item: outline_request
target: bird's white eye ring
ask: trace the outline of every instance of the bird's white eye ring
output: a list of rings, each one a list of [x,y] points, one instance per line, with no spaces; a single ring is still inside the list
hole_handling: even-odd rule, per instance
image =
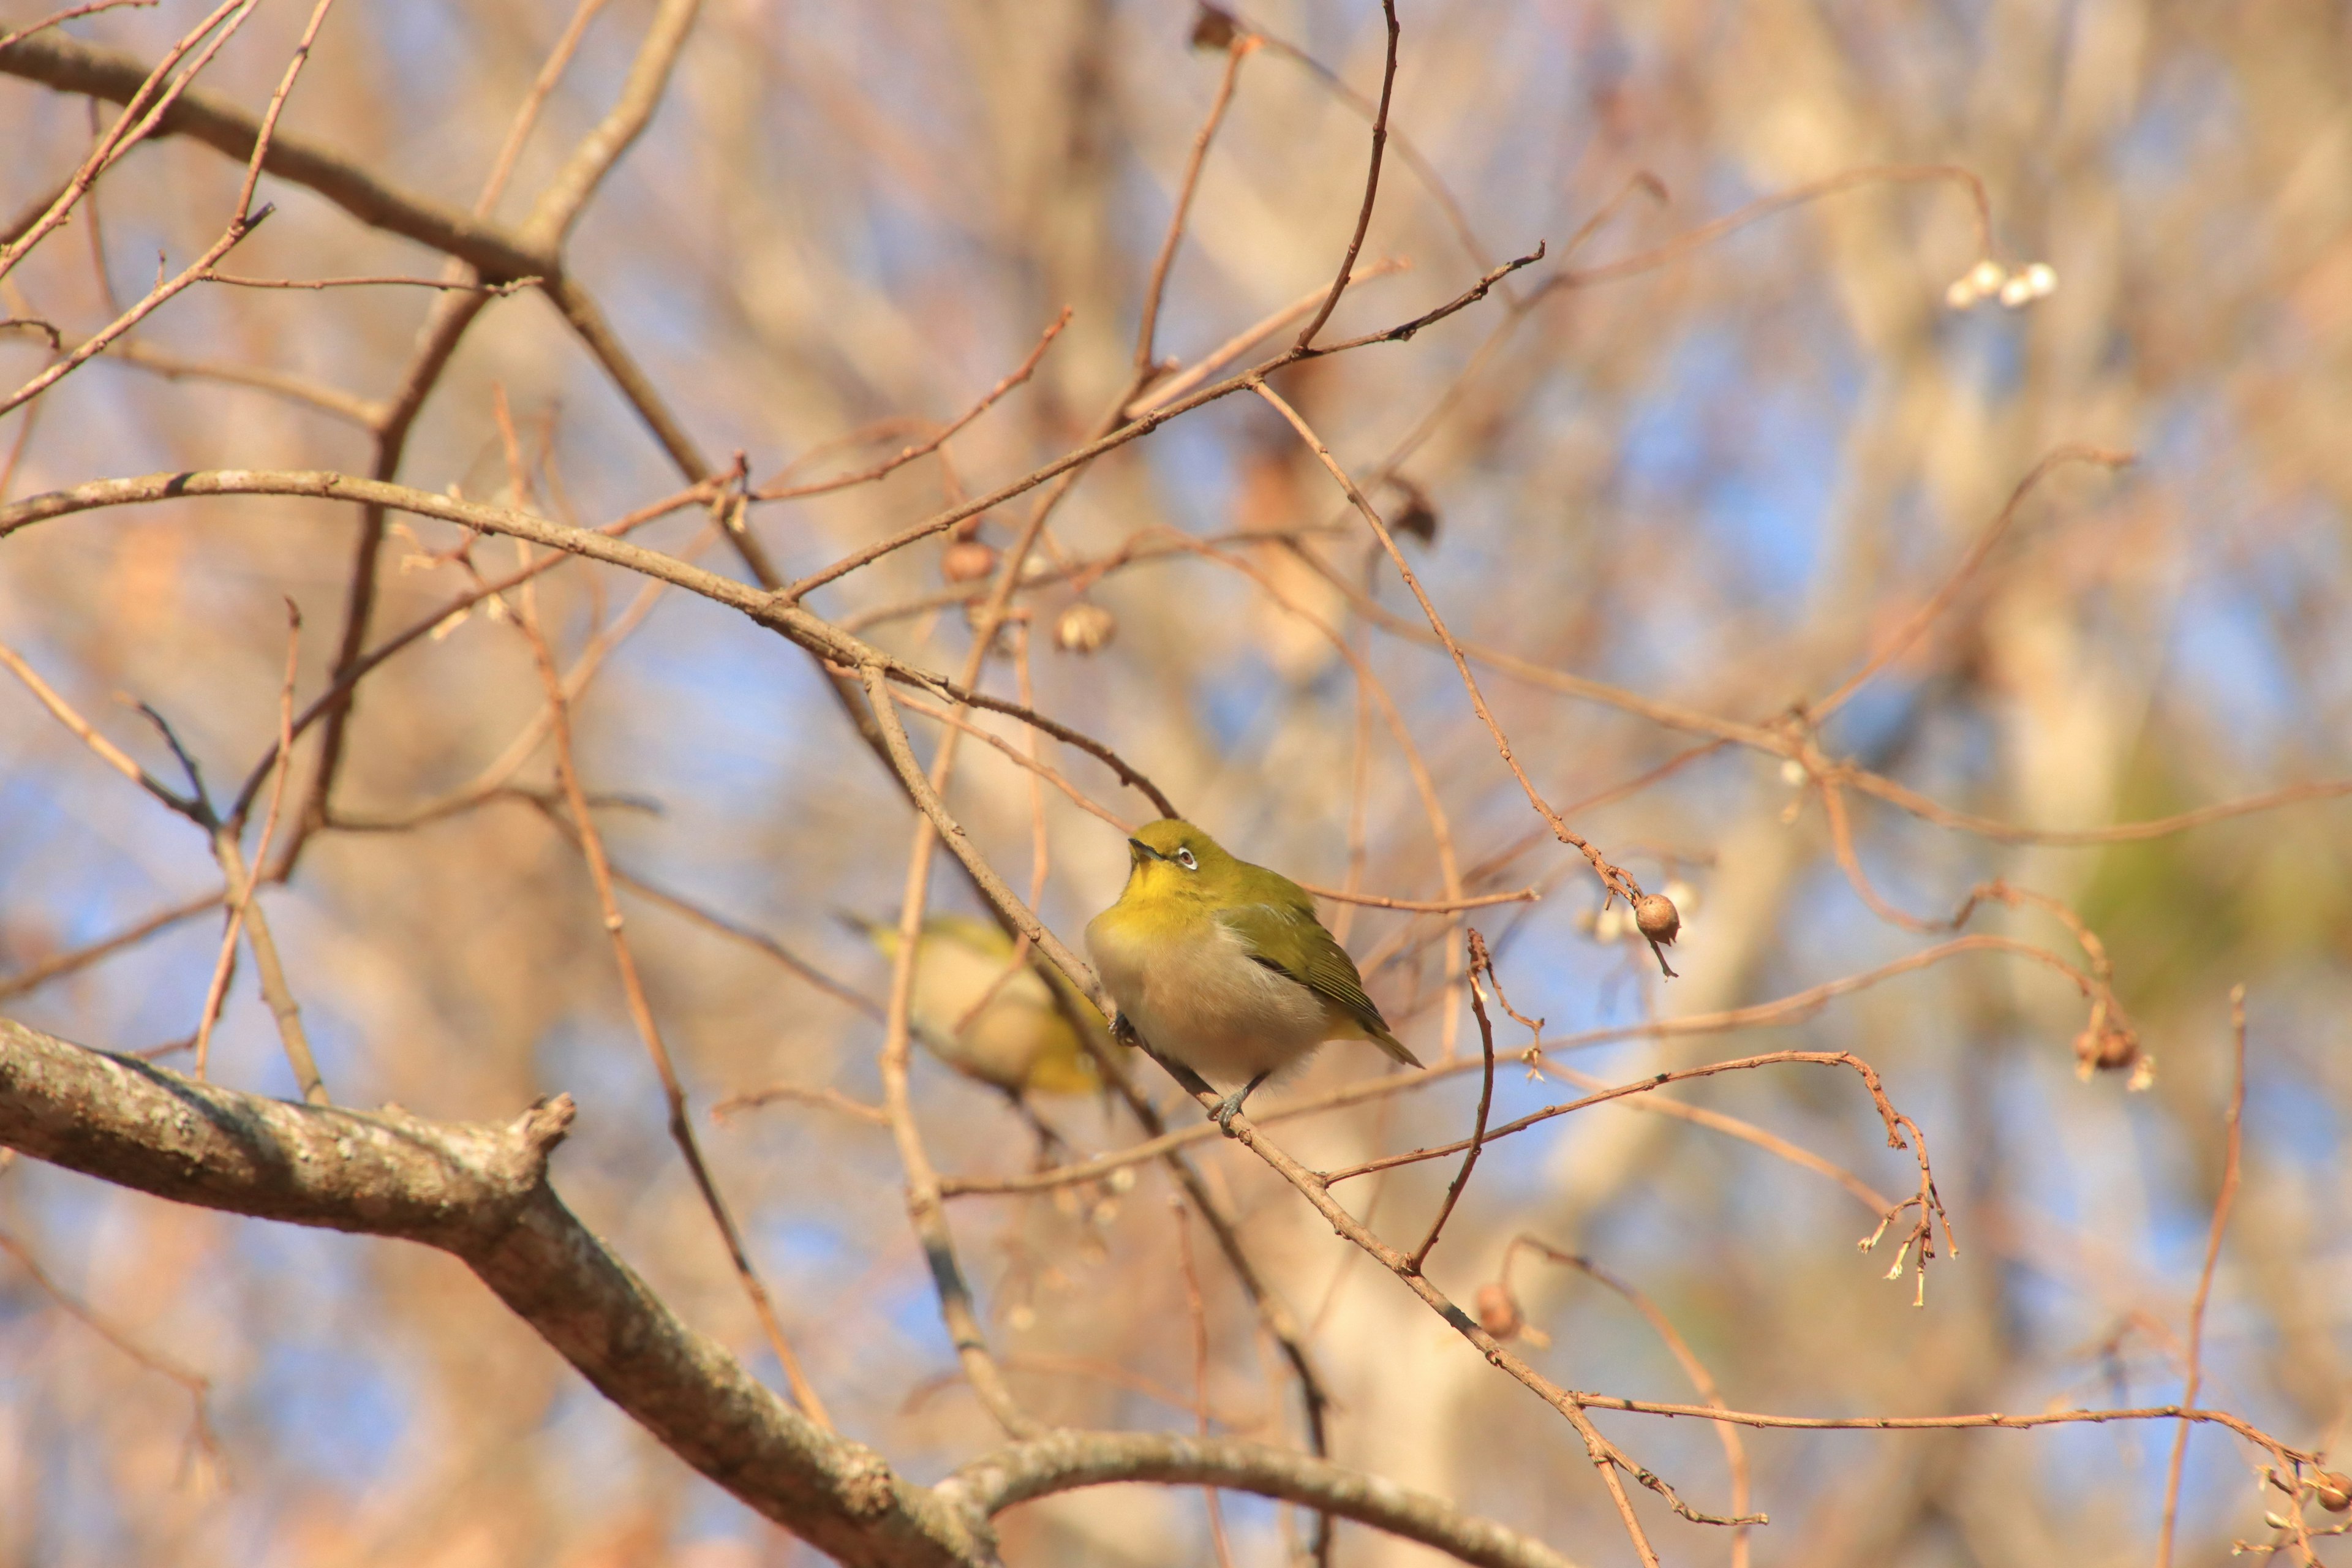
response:
[[[1198,863],[1192,852],[1188,848],[1179,848],[1174,857],[1176,861],[1188,870],[1197,870]]]

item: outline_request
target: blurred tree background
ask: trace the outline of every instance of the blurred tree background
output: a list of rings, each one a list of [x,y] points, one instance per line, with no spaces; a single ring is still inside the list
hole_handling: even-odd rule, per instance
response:
[[[2050,1410],[2178,1399],[2232,1092],[2229,991],[2249,1020],[2244,1163],[2205,1327],[2205,1400],[2312,1450],[2340,1445],[2347,1415],[2352,806],[2325,793],[2151,836],[2100,832],[2352,773],[2352,27],[2324,4],[1408,1],[1379,202],[1325,342],[1406,321],[1546,241],[1547,258],[1407,341],[1283,371],[1276,386],[1396,527],[1529,776],[1572,825],[1652,889],[1671,886],[1686,923],[1670,982],[1580,858],[1544,832],[1418,610],[1319,462],[1260,398],[1208,404],[1086,468],[1050,518],[982,685],[1099,737],[1244,857],[1328,888],[1436,900],[1540,888],[1542,900],[1452,914],[1325,904],[1376,996],[1425,1061],[1478,1055],[1462,975],[1463,925],[1496,950],[1496,979],[1518,1012],[1544,1022],[1542,1073],[1506,1063],[1497,1121],[1608,1080],[1780,1049],[1853,1050],[1928,1137],[1960,1251],[1915,1282],[1853,1250],[1876,1221],[1758,1131],[1899,1197],[1916,1178],[1850,1074],[1779,1065],[1672,1090],[1699,1119],[1602,1105],[1496,1143],[1430,1262],[1456,1300],[1494,1280],[1524,1233],[1627,1280],[1673,1322],[1733,1407],[1806,1415]],[[886,477],[820,495],[752,501],[746,526],[788,579],[1083,444],[1133,373],[1139,315],[1194,140],[1234,71],[1168,279],[1155,353],[1185,367],[1328,285],[1360,197],[1384,28],[1361,0],[1266,0],[1231,26],[1173,4],[589,0],[564,7],[341,0],[285,107],[279,132],[334,148],[387,186],[471,208],[544,92],[486,219],[519,230],[582,139],[625,97],[648,31],[682,10],[690,29],[656,112],[579,216],[567,275],[705,453],[741,452],[756,489],[856,474],[971,410],[1066,308],[1067,327],[981,416]],[[0,1563],[780,1563],[812,1553],[695,1476],[570,1373],[442,1255],[173,1206],[19,1161],[0,1173]],[[712,603],[567,561],[533,584],[537,621],[574,681],[572,727],[648,995],[786,1339],[844,1429],[929,1479],[999,1439],[956,1372],[880,1100],[879,1011],[890,968],[839,912],[892,921],[915,816],[802,652]],[[562,1089],[583,1108],[556,1172],[566,1199],[688,1320],[782,1376],[667,1126],[558,786],[543,687],[514,593],[439,622],[304,734],[261,894],[320,1068],[337,1100],[473,1121]],[[0,503],[110,476],[179,469],[335,469],[603,525],[685,482],[547,292],[198,284],[0,422]],[[254,496],[91,512],[0,541],[0,637],[107,736],[175,780],[152,703],[225,796],[273,745],[286,656],[285,599],[299,605],[298,710],[331,685],[371,560],[365,632],[352,647],[437,616],[480,579],[512,573],[511,542],[355,508]],[[1200,1401],[1173,1187],[1160,1166],[1043,1192],[955,1199],[950,1215],[1013,1387],[1050,1422],[1300,1438],[1296,1390],[1232,1272],[1191,1223],[1208,1347]],[[220,872],[204,836],[0,681],[0,1001],[35,1026],[184,1068],[220,946]],[[1329,1384],[1331,1455],[1542,1536],[1590,1563],[1634,1560],[1575,1436],[1242,1151],[1193,1147]],[[2168,1422],[2030,1431],[1746,1433],[1761,1564],[2140,1562],[2167,1489]],[[136,148],[0,283],[0,391],[27,383],[214,242],[236,208],[242,162],[184,134]],[[1122,836],[1007,754],[1033,733],[1000,714],[970,719],[949,803],[1008,881],[1072,940],[1124,874]],[[1643,1031],[1863,974],[1944,941],[1940,922],[1990,878],[2074,911],[2110,958],[2141,1057],[2079,1076],[2086,1001],[2064,976],[2015,951],[1969,950],[1737,1033]],[[1013,1563],[1269,1563],[1311,1532],[1291,1510],[1229,1494],[1213,1545],[1200,1492],[1149,1487],[1059,1496],[1006,1516]],[[1521,1249],[1522,1351],[1580,1389],[1688,1402],[1670,1350],[1624,1300]],[[809,596],[808,607],[933,670],[957,670],[972,628],[963,602],[984,587],[933,537]],[[272,175],[274,213],[220,269],[250,279],[441,278],[444,258]],[[21,234],[118,110],[0,48],[0,214]],[[1463,1136],[1475,1070],[1436,1077],[1272,1134],[1324,1170]],[[951,1176],[1008,1176],[1039,1152],[1005,1097],[919,1056],[912,1086],[931,1159]],[[2210,1426],[2193,1436],[2179,1560],[2215,1562],[2286,1504],[2253,1476],[2269,1456]],[[1717,1433],[1696,1422],[1602,1415],[1601,1426],[1701,1508],[1730,1511]],[[259,6],[196,86],[257,116],[310,13]],[[298,1092],[248,961],[207,1047],[224,1083]],[[1374,1173],[1338,1194],[1408,1245],[1429,1225],[1451,1162]],[[152,63],[199,18],[184,0],[73,20],[61,32]],[[1035,1109],[1086,1153],[1140,1135],[1124,1109],[1089,1095]],[[1734,1534],[1635,1495],[1667,1563],[1720,1562]],[[1976,911],[1967,925],[2084,963],[2067,925],[2032,903]],[[1252,1110],[1373,1079],[1373,1053],[1335,1046]],[[1131,824],[1156,814],[1080,751],[1034,754]],[[740,575],[697,507],[632,537]],[[1955,574],[2044,455],[2071,444],[2134,455],[2050,469],[1965,574]],[[477,310],[402,433],[420,341]],[[1851,763],[1968,819],[1937,822],[1821,770]],[[1435,1560],[1424,1549],[1343,1526],[1347,1564]],[[1013,542],[1036,490],[977,521],[977,542]],[[1814,709],[1877,649],[1898,657],[1815,723]],[[64,963],[163,911],[185,912],[101,958]],[[943,857],[932,902],[982,907]]]

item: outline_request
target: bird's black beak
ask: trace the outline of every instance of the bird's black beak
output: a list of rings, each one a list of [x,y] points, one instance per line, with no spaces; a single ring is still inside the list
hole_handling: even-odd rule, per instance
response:
[[[1137,838],[1129,837],[1128,841],[1133,857],[1139,861],[1148,858],[1164,860],[1168,858],[1146,843]]]

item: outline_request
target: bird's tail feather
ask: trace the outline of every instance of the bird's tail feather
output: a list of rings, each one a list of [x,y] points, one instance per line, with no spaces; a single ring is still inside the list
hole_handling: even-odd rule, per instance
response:
[[[1389,1031],[1383,1027],[1370,1032],[1369,1037],[1389,1057],[1401,1064],[1421,1068],[1423,1065],[1415,1055]]]

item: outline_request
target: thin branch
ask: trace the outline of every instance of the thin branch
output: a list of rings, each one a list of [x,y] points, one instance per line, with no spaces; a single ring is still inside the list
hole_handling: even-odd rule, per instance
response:
[[[111,10],[128,7],[149,8],[158,4],[158,0],[88,0],[88,2],[60,10],[14,31],[0,34],[0,51],[4,51],[20,40],[77,18]]]
[[[1572,1568],[1568,1560],[1540,1542],[1462,1513],[1442,1500],[1383,1479],[1346,1471],[1320,1460],[1224,1438],[1204,1438],[1176,1434],[1060,1432],[1013,1446],[964,1466],[936,1489],[992,1515],[1018,1503],[1105,1482],[1143,1480],[1243,1489],[1334,1512],[1487,1568]]]
[[[205,1455],[217,1462],[220,1448],[209,1418],[208,1403],[212,1380],[174,1359],[146,1347],[55,1280],[22,1240],[0,1230],[0,1252],[5,1252],[59,1310],[80,1323],[137,1364],[180,1385],[188,1394],[192,1406],[191,1438]],[[153,0],[132,0],[138,4],[152,4]]]
[[[669,1130],[685,1160],[801,1410],[822,1430],[832,1431],[830,1416],[785,1337],[767,1291],[749,1257],[740,1234],[703,1159],[683,1089],[645,992],[614,889],[610,868],[577,772],[567,700],[562,677],[538,621],[535,604],[527,587],[520,620],[538,664],[551,714],[559,778],[595,889],[631,1018],[656,1068],[667,1101]]]
[[[383,642],[342,664],[334,681],[299,715],[292,728],[297,738],[323,719],[331,719],[360,681],[383,663],[481,603],[520,587],[571,558],[561,552],[533,560],[506,576],[481,583]],[[711,485],[694,485],[603,526],[596,531],[622,538],[638,527],[709,500]],[[260,759],[241,787],[232,814],[246,813],[276,761],[275,752]]]
[[[1388,137],[1388,120],[1398,62],[1401,30],[1393,0],[1381,0],[1386,36],[1381,86],[1370,126],[1370,145],[1364,187],[1355,225],[1335,278],[1322,303],[1295,340],[1294,351],[1304,354],[1336,308],[1352,279],[1352,269],[1367,233],[1375,205],[1383,155]]]
[[[1422,1272],[1476,1163],[1486,1137],[1494,1088],[1495,1053],[1492,1024],[1486,1013],[1480,974],[1492,975],[1492,963],[1482,935],[1474,929],[1467,935],[1471,999],[1479,1031],[1482,1052],[1481,1090],[1472,1133],[1461,1164],[1447,1189],[1440,1207],[1423,1240],[1407,1258],[1407,1268],[1414,1274]]]
[[[105,763],[175,812],[193,816],[195,804],[161,783],[91,725],[8,646],[0,643],[0,665],[9,669],[53,716]]]
[[[1402,323],[1332,344],[1300,351],[1300,359],[1314,359],[1375,344],[1407,342],[1426,327],[1446,319],[1486,299],[1496,285],[1510,275],[1538,261],[1547,255],[1547,246],[1540,240],[1533,251],[1491,268],[1465,290],[1447,301]]]
[[[1507,1244],[1497,1275],[1507,1300],[1510,1300],[1509,1276],[1514,1257],[1522,1247],[1536,1252],[1556,1263],[1575,1268],[1617,1293],[1641,1314],[1711,1408],[1727,1409],[1713,1377],[1664,1313],[1643,1292],[1587,1258],[1553,1247],[1530,1235],[1521,1234]],[[1769,1523],[1769,1516],[1748,1514],[1752,1479],[1744,1444],[1735,1423],[1720,1421],[1714,1424],[1726,1455],[1730,1479],[1732,1519],[1701,1518],[1699,1522],[1727,1523],[1732,1529],[1732,1568],[1747,1568],[1750,1556],[1749,1531],[1753,1525]]]
[[[889,1114],[884,1108],[861,1101],[829,1088],[814,1088],[788,1084],[775,1084],[758,1089],[731,1094],[715,1102],[709,1110],[714,1122],[723,1121],[737,1112],[780,1100],[824,1107],[873,1126],[889,1127]]]
[[[1581,1087],[1605,1089],[1603,1082],[1551,1067],[1545,1055],[1634,1039],[1681,1038],[1792,1024],[1812,1016],[1832,1001],[1964,953],[1985,951],[2034,959],[2074,977],[2087,992],[2095,983],[2036,947],[2001,935],[1974,934],[1957,938],[1863,973],[1837,979],[1768,1002],[1724,1011],[1606,1026],[1572,1035],[1512,1055],[1508,1059],[1561,1075]],[[1006,1178],[951,1178],[944,1184],[948,1195],[1019,1194],[1099,1179],[1114,1170],[1159,1157],[1168,1151],[1219,1137],[1216,1127],[1206,1124],[1179,1131],[1078,1163]],[[1418,1092],[1454,1075],[1481,1069],[1477,1060],[1433,1065],[1419,1075],[1372,1078],[1286,1105],[1276,1104],[1255,1114],[1261,1122],[1292,1120],[1401,1093]],[[1631,1088],[1655,1086],[1645,1079]]]
[[[314,1104],[329,1104],[330,1097],[316,1063],[272,933],[259,904],[255,900],[252,880],[235,832],[216,824],[211,831],[212,850],[224,874],[227,898],[233,908],[242,908],[245,936],[255,958],[257,977],[265,1002],[271,1013],[296,1080],[305,1100]]]
[[[1013,1395],[989,1347],[953,1246],[937,1175],[914,1120],[909,1096],[910,1017],[915,973],[929,894],[930,865],[938,841],[934,821],[929,816],[919,817],[908,852],[878,1067],[889,1123],[906,1178],[905,1200],[908,1215],[931,1274],[940,1310],[966,1378],[983,1405],[1011,1436],[1034,1436],[1046,1429]],[[920,778],[888,689],[878,670],[868,670],[866,690],[877,719],[893,740],[892,757]],[[950,731],[923,786],[931,799],[951,764],[954,731]],[[975,641],[975,653],[984,653],[987,637]]]
[[[310,54],[333,0],[318,0],[305,30],[264,113],[234,211],[232,227],[250,224],[253,200],[264,161],[285,103],[309,59]]]
[[[1856,671],[1825,697],[1806,706],[1807,716],[1817,724],[1843,705],[1868,680],[1906,652],[1944,611],[2011,528],[2028,497],[2050,473],[2071,463],[2086,462],[2116,469],[2135,461],[2133,453],[2069,444],[2050,451],[2021,479],[1993,520],[1936,590],[1880,648],[1872,653]]]
[[[1164,793],[1103,743],[1018,704],[963,687],[933,672],[895,658],[777,595],[600,531],[580,529],[514,510],[468,501],[377,480],[329,472],[217,470],[158,474],[132,479],[101,480],[0,507],[0,539],[32,523],[101,507],[213,494],[279,494],[331,500],[359,500],[528,541],[650,575],[738,610],[836,666],[858,669],[872,665],[897,679],[961,703],[1013,716],[1105,762],[1125,783],[1147,795],[1168,816],[1180,816]]]
[[[141,141],[156,131],[167,112],[179,105],[194,79],[249,16],[257,0],[225,0],[178,39],[152,69],[143,69],[125,57],[118,57],[118,92],[110,95],[125,108],[37,219],[0,245],[0,277],[4,275],[60,224],[100,175]],[[69,38],[26,34],[0,51],[0,72],[45,79],[39,69],[54,57],[90,53]],[[164,79],[200,45],[205,46],[194,63],[164,87]]]
[[[26,994],[50,981],[87,967],[219,906],[223,896],[218,890],[161,910],[109,937],[79,948],[34,963],[12,974],[0,977],[0,1002]]]
[[[2189,1311],[2187,1342],[2187,1370],[2180,1404],[2187,1409],[2195,1409],[2202,1380],[2202,1335],[2204,1321],[2227,1222],[2241,1177],[2243,1109],[2246,1088],[2246,1020],[2244,986],[2241,984],[2232,988],[2230,998],[2233,1059],[2232,1094],[2226,1118],[2226,1139],[2223,1172],[2213,1211],[2205,1256]],[[2178,1426],[2169,1458],[2156,1561],[2157,1568],[2170,1568],[2178,1509],[2190,1423],[2185,1419]]]
[[[1122,418],[1131,418],[1183,397],[1257,343],[1307,314],[1325,297],[1326,289],[1319,285],[1233,336],[1187,368],[1150,384],[1145,391],[1122,408]],[[1370,264],[1357,272],[1355,280],[1360,283],[1409,269],[1406,261],[1391,258]]]
[[[1507,737],[1489,710],[1461,646],[1455,642],[1382,519],[1318,436],[1288,403],[1259,379],[1251,388],[1284,418],[1325,467],[1370,528],[1427,617],[1430,627],[1450,654],[1474,709],[1489,731],[1502,757],[1529,801],[1561,842],[1580,851],[1611,892],[1624,898],[1630,906],[1642,896],[1640,885],[1586,839],[1573,832],[1544,799],[1518,763]],[[1674,973],[1655,942],[1650,943],[1664,972],[1671,978]]]
[[[595,16],[600,13],[607,0],[581,0],[510,120],[508,132],[473,207],[477,216],[488,217],[493,213],[546,102],[567,68]]]
[[[1197,1436],[1204,1439],[1210,1436],[1208,1385],[1210,1368],[1210,1344],[1206,1307],[1194,1258],[1186,1208],[1181,1195],[1169,1194],[1178,1239],[1180,1268],[1190,1323],[1193,1383],[1192,1408],[1195,1416]],[[1220,1568],[1234,1568],[1217,1489],[1209,1486],[1203,1489],[1213,1553]]]
[[[760,502],[811,498],[873,482],[937,450],[1009,393],[1030,379],[1049,348],[1072,318],[1072,309],[1066,306],[1021,364],[992,386],[970,408],[921,442],[908,445],[881,462],[853,473],[787,488],[775,481],[752,491],[749,499]]]
[[[464,279],[436,278],[404,275],[370,275],[307,279],[268,279],[210,271],[198,279],[204,282],[247,289],[289,290],[321,290],[336,289],[378,287],[412,287],[434,290],[474,292],[502,298],[544,281],[533,276],[491,283]]]
[[[169,279],[158,283],[150,293],[112,321],[0,401],[1,415],[37,396],[104,350],[118,338],[205,275],[218,259],[247,237],[271,212],[266,206],[257,213],[236,219],[194,264]]]
[[[1168,279],[1211,143],[1230,104],[1244,60],[1258,47],[1258,39],[1243,33],[1228,43],[1224,68],[1204,121],[1194,137],[1180,182],[1171,215],[1145,289],[1133,359],[1133,372],[1139,381],[1156,371],[1156,329]],[[1217,1535],[1221,1560],[1224,1555],[1221,1525]]]
[[[1764,217],[1847,190],[1875,184],[1950,183],[1959,185],[1969,199],[1979,257],[1988,258],[1994,254],[1990,204],[1983,182],[1972,171],[1957,164],[1932,165],[1874,165],[1856,168],[1768,195],[1690,230],[1660,247],[1584,269],[1564,268],[1542,286],[1543,290],[1580,288],[1652,270]]]
[[[289,622],[287,652],[278,705],[278,737],[268,804],[254,858],[256,863],[265,865],[278,822],[292,752],[292,697],[299,667],[300,615],[290,598],[287,603]],[[250,908],[256,886],[248,879],[241,898],[232,900],[194,1042],[194,1074],[200,1080],[205,1077],[209,1042],[230,983],[238,940]],[[233,835],[241,830],[242,812],[232,812],[223,828]]]

